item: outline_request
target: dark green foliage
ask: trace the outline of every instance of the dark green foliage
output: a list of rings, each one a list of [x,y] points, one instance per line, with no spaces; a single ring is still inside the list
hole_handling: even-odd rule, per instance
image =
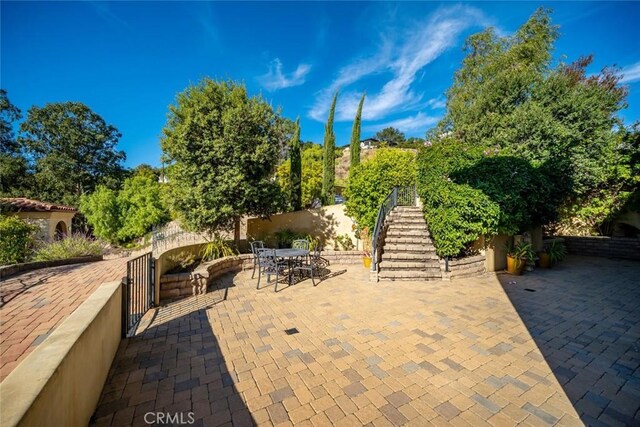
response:
[[[20,145],[16,140],[13,130],[13,126],[16,121],[20,120],[21,116],[20,110],[12,104],[8,98],[6,90],[0,89],[0,197],[30,196],[29,188],[32,186],[32,176],[29,170],[29,165]]]
[[[366,94],[363,94],[359,103],[353,125],[350,143],[350,168],[352,169],[356,166],[360,164],[360,143],[361,125],[361,121],[362,109]]]
[[[37,227],[27,223],[19,218],[11,215],[7,216],[3,215],[0,218],[0,265],[5,265],[19,263],[27,261],[33,251],[34,241],[34,237]]]
[[[322,200],[324,205],[329,205],[334,204],[335,167],[335,159],[336,155],[335,150],[335,136],[333,126],[335,110],[338,95],[337,91],[333,98],[329,113],[328,119],[325,127],[323,163]]]
[[[46,104],[44,107],[33,107],[29,109],[26,120],[20,126],[22,137],[18,140],[34,161],[35,175],[35,196],[45,201],[77,205],[81,195],[92,191],[99,185],[106,185],[113,188],[118,186],[124,176],[124,170],[121,164],[125,158],[124,152],[117,150],[117,142],[121,135],[115,127],[106,123],[102,118],[82,103],[72,102]]]
[[[389,148],[377,149],[374,157],[364,162],[352,170],[350,172],[345,190],[347,215],[354,219],[360,228],[366,228],[373,230],[380,205],[395,186],[410,186],[416,183],[416,168],[415,153],[408,151]]]
[[[164,129],[161,144],[165,156],[171,163],[168,171],[171,207],[181,220],[183,226],[191,230],[214,232],[222,228],[230,229],[242,215],[268,216],[281,208],[283,201],[279,186],[272,179],[278,159],[289,137],[286,133],[285,121],[262,97],[250,97],[244,85],[229,81],[216,81],[206,78],[197,85],[188,88],[177,96],[175,105],[170,106],[168,122]]]
[[[569,64],[551,65],[551,52],[559,30],[551,23],[549,11],[540,8],[512,37],[499,37],[490,29],[468,38],[465,47],[467,55],[447,95],[448,114],[426,138],[435,142],[433,148],[441,144],[476,153],[475,160],[460,158],[454,152],[444,153],[444,147],[426,150],[432,158],[421,164],[421,173],[426,175],[429,169],[440,170],[439,161],[452,165],[443,173],[420,177],[424,197],[434,199],[435,194],[451,185],[466,185],[478,191],[498,209],[496,217],[492,209],[487,211],[488,216],[478,216],[480,227],[458,227],[446,211],[441,213],[440,219],[451,223],[450,232],[460,234],[455,229],[469,229],[464,239],[438,235],[437,224],[430,224],[438,249],[451,255],[475,238],[470,230],[484,228],[492,232],[514,233],[524,231],[527,227],[552,222],[560,215],[562,224],[569,218],[581,217],[580,225],[590,223],[583,218],[598,218],[599,223],[620,211],[628,195],[628,184],[621,185],[621,170],[620,134],[616,129],[621,123],[615,113],[625,105],[626,90],[618,85],[619,76],[614,69],[605,69],[598,75],[587,77],[586,68],[591,62],[590,56]],[[443,202],[425,206],[425,214],[434,218],[436,208],[442,209]],[[440,187],[436,183],[439,175],[453,181]]]
[[[374,137],[384,146],[395,147],[400,145],[405,142],[405,136],[402,132],[395,128],[391,127],[388,127],[377,132]]]
[[[290,178],[291,182],[290,195],[290,200],[291,206],[294,211],[302,209],[302,162],[301,155],[300,132],[300,121],[298,117],[296,122],[296,126],[294,134],[290,143]]]
[[[418,193],[422,201],[425,216],[438,256],[456,256],[481,235],[491,235],[497,232],[500,215],[500,206],[480,190],[474,188],[467,184],[455,183],[451,177],[457,172],[474,166],[483,156],[482,150],[474,147],[469,147],[453,139],[444,139],[419,152],[418,159]]]
[[[321,198],[322,186],[323,154],[323,147],[318,144],[306,143],[303,146],[301,155],[302,175],[301,189],[302,193],[302,207],[308,207]],[[276,176],[283,193],[290,194],[291,190],[290,165],[291,159],[289,159],[278,166]]]

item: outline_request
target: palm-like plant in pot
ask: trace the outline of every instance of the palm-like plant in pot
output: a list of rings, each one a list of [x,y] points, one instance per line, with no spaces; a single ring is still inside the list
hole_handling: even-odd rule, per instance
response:
[[[519,275],[523,273],[527,263],[527,261],[533,262],[535,258],[535,252],[531,244],[527,242],[522,241],[515,244],[511,242],[506,246],[507,254],[507,270],[510,274]]]
[[[552,266],[565,259],[567,252],[566,246],[562,242],[558,240],[553,240],[549,245],[545,246],[544,250],[539,254],[540,262],[539,260],[540,267],[545,268],[551,268]]]
[[[368,227],[363,227],[356,230],[356,237],[362,240],[363,246],[363,264],[365,268],[370,268],[372,259],[372,244],[370,232]]]

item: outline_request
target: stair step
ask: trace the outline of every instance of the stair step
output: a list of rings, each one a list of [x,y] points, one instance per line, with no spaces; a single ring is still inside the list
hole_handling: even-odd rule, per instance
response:
[[[425,262],[425,261],[434,260],[439,262],[439,258],[435,252],[407,252],[391,251],[386,248],[382,254],[382,260],[392,260],[411,261],[415,260]]]
[[[391,225],[420,226],[426,226],[427,225],[424,219],[417,219],[396,218],[392,219],[388,222],[391,227]]]
[[[422,211],[410,211],[402,212],[392,211],[389,215],[389,217],[396,218],[415,218],[424,219],[424,217]]]
[[[388,233],[385,239],[385,244],[405,244],[428,245],[432,247],[433,243],[428,235],[399,235],[395,234],[390,235]]]
[[[428,229],[426,224],[404,224],[390,223],[388,229],[390,231],[397,231],[401,232],[408,231],[413,231],[427,233],[428,235]]]
[[[413,227],[398,227],[392,226],[387,229],[387,235],[406,236],[429,236],[429,232],[425,225],[421,228]]]
[[[416,270],[423,271],[436,270],[440,271],[440,266],[439,261],[435,260],[425,261],[412,261],[384,260],[380,262],[380,271],[385,270]]]
[[[431,244],[402,243],[392,243],[387,240],[387,241],[383,248],[384,252],[390,252],[413,253],[435,253],[435,247]]]
[[[433,273],[421,271],[380,271],[377,277],[381,280],[389,280],[393,281],[398,280],[408,280],[406,281],[415,280],[441,280],[441,272]]]
[[[386,231],[385,239],[395,238],[414,239],[431,239],[430,233],[426,230],[420,230],[398,229],[392,229]]]

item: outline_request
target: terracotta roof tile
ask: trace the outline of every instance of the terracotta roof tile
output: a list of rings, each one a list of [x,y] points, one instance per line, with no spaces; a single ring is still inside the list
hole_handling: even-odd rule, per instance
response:
[[[26,198],[0,198],[0,206],[8,209],[12,211],[62,211],[77,212],[77,209],[69,206],[53,204]]]

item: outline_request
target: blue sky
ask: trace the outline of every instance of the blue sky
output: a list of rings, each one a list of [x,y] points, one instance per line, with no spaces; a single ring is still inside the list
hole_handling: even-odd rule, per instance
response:
[[[550,7],[561,34],[556,44],[555,58],[571,61],[591,52],[596,57],[589,71],[595,73],[604,66],[615,64],[623,68],[629,89],[628,108],[620,112],[627,123],[640,119],[640,25],[640,2],[484,3],[447,3],[425,2],[389,3],[313,2],[309,3],[103,2],[1,2],[1,50],[0,81],[12,102],[25,112],[31,106],[50,102],[77,101],[85,103],[123,133],[118,147],[127,153],[127,166],[143,163],[158,165],[161,153],[159,139],[166,120],[167,108],[177,93],[206,76],[244,81],[252,95],[260,93],[290,119],[301,116],[302,140],[322,141],[329,100],[334,90],[341,89],[335,128],[338,146],[348,143],[355,107],[362,91],[368,94],[363,111],[363,138],[386,126],[396,126],[408,136],[421,136],[444,114],[444,94],[463,58],[462,45],[466,36],[492,25],[502,34],[512,34],[539,6]]]

